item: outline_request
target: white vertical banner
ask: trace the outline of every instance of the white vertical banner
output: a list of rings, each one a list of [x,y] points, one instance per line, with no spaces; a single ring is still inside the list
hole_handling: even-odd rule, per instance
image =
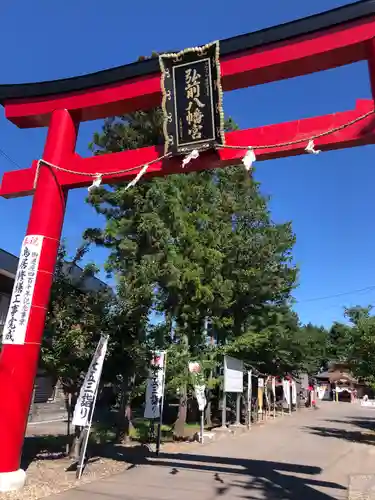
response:
[[[100,339],[82,386],[80,392],[77,402],[75,406],[74,413],[72,421],[72,425],[84,427],[89,424],[91,411],[96,400],[96,397],[102,372],[103,365],[106,354],[108,342],[108,336],[103,335]]]
[[[284,397],[289,407],[290,403],[290,385],[289,380],[283,379],[283,389]]]
[[[193,375],[194,379],[194,390],[198,405],[199,411],[203,412],[206,406],[207,402],[205,394],[205,389],[204,378],[202,372],[201,366],[199,362],[189,362],[189,372]]]
[[[26,331],[28,323],[32,302],[44,237],[39,235],[29,235],[24,238],[22,246],[16,275],[11,299],[3,331],[3,344],[8,344],[21,345],[25,343]]]
[[[250,429],[251,423],[251,415],[252,405],[251,407],[252,399],[252,370],[250,370],[246,373],[248,373],[248,378],[247,397],[247,425],[248,429]]]
[[[198,362],[189,362],[188,367],[189,371],[193,378],[194,390],[198,405],[199,411],[201,412],[200,419],[200,441],[202,445],[204,442],[204,412],[207,402],[205,392],[204,373],[203,375],[201,364]]]
[[[252,370],[249,370],[248,373],[248,381],[247,394],[247,398],[248,406],[251,407],[252,391]]]
[[[165,372],[165,363],[166,355],[165,351],[156,351],[154,354],[150,364],[149,376],[147,382],[145,403],[144,417],[150,419],[156,419],[160,417],[160,404],[163,397]]]
[[[270,377],[268,376],[265,381],[264,388],[264,392],[266,403],[266,415],[270,413],[270,408],[269,391],[269,379]]]
[[[274,403],[276,400],[276,377],[272,377],[272,389]]]
[[[293,379],[292,383],[291,388],[292,386],[292,403],[293,405],[297,405],[297,390],[296,383]]]

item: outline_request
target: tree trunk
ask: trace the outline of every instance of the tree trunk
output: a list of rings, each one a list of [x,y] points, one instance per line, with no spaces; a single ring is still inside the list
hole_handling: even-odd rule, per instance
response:
[[[212,391],[210,390],[208,390],[207,397],[208,402],[207,403],[205,411],[205,418],[206,426],[208,427],[212,427],[212,403],[211,405]]]
[[[211,369],[209,374],[208,383],[207,399],[207,403],[205,411],[205,420],[207,427],[212,427],[212,392],[213,392],[211,388],[212,386],[213,370]],[[207,337],[208,329],[208,319],[206,316],[205,323],[205,334]],[[212,348],[213,348],[215,344],[214,337],[215,336],[211,335],[210,342]],[[211,353],[210,358],[210,360],[213,361],[213,357]]]
[[[84,436],[84,428],[78,427],[80,426],[75,426],[73,440],[70,448],[69,457],[73,459],[78,461],[79,460],[82,441]]]
[[[185,384],[181,389],[179,405],[178,416],[174,426],[174,436],[178,439],[184,438],[185,432],[185,427],[187,416],[187,385]]]
[[[70,458],[78,460],[80,453],[80,448],[83,437],[83,430],[81,427],[75,426],[73,435],[71,435],[71,425],[75,407],[78,397],[78,392],[77,388],[67,384],[62,381],[63,388],[64,394],[64,401],[67,414],[68,418],[67,429],[67,448],[68,454]]]
[[[213,371],[211,369],[210,372],[208,380],[208,385],[209,389],[207,391],[207,404],[205,410],[205,420],[207,427],[212,427],[212,400],[213,392],[211,388],[212,384]]]
[[[118,414],[117,422],[116,441],[118,443],[125,443],[129,442],[130,438],[130,432],[133,428],[132,419],[132,412],[129,387],[127,383],[123,382],[121,390],[121,399],[120,406]],[[135,379],[132,377],[132,381]]]

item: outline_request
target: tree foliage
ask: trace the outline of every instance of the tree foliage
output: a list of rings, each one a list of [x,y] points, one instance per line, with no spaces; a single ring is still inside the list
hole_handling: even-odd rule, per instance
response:
[[[346,311],[356,325],[334,324],[329,332],[313,324],[301,325],[293,307],[292,293],[297,284],[298,270],[291,260],[295,239],[290,222],[274,223],[268,207],[269,200],[261,192],[260,185],[241,166],[175,175],[141,181],[129,190],[125,184],[98,188],[87,198],[104,222],[104,226],[86,229],[84,236],[87,243],[108,248],[108,256],[105,267],[108,274],[115,277],[115,295],[81,294],[57,267],[52,305],[48,318],[48,333],[43,351],[43,363],[57,376],[76,389],[102,330],[110,332],[109,359],[105,365],[104,378],[117,391],[119,408],[118,438],[125,439],[131,425],[132,402],[143,396],[152,349],[167,349],[167,395],[179,397],[179,410],[174,432],[182,436],[192,386],[188,368],[188,361],[199,361],[204,368],[210,391],[216,391],[222,381],[218,371],[224,354],[235,356],[265,373],[277,375],[303,371],[315,373],[333,359],[346,358],[355,330],[365,323],[370,333],[370,317],[359,310]],[[162,143],[162,115],[160,109],[105,120],[102,131],[94,134],[90,148],[94,154],[100,155]],[[227,120],[227,129],[237,128],[233,120]],[[59,263],[67,256],[62,248]]]
[[[117,279],[117,295],[125,315],[123,321],[127,326],[127,340],[118,351],[120,356],[133,348],[133,343],[143,339],[169,351],[169,371],[174,374],[168,381],[168,388],[179,389],[180,399],[179,421],[183,427],[186,416],[186,403],[189,391],[187,360],[198,359],[206,362],[208,374],[223,352],[234,352],[247,361],[261,356],[263,366],[286,370],[294,368],[288,344],[298,331],[298,320],[291,312],[291,292],[296,284],[297,272],[290,259],[295,238],[290,223],[280,224],[273,222],[267,206],[268,200],[261,194],[259,185],[242,167],[170,176],[143,181],[130,190],[123,185],[97,189],[88,200],[106,220],[104,228],[94,228],[86,230],[85,239],[110,250],[106,267]],[[95,133],[91,147],[94,154],[103,154],[158,144],[162,141],[162,113],[157,109],[106,120],[101,133]],[[208,346],[204,324],[208,317],[217,348],[215,354]],[[156,327],[151,323],[155,314],[160,321]],[[235,128],[233,121],[227,121],[227,128]]]
[[[61,381],[65,392],[75,396],[91,360],[92,354],[102,333],[108,332],[111,297],[110,290],[104,287],[95,291],[86,285],[94,276],[97,269],[91,265],[81,269],[77,266],[83,256],[82,250],[78,251],[73,260],[68,261],[66,248],[63,243],[59,250],[51,293],[50,307],[47,315],[45,331],[41,353],[41,365],[57,380]]]
[[[341,336],[338,341],[342,354],[345,347],[345,354],[343,358],[349,365],[352,371],[355,376],[369,385],[375,388],[375,363],[373,354],[375,346],[375,317],[370,315],[372,306],[364,307],[360,306],[345,308],[345,316],[350,321],[350,325],[345,325],[341,330]]]

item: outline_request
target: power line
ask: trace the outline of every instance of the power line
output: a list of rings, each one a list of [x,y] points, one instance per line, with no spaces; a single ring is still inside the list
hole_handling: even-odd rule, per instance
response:
[[[0,148],[0,155],[1,155],[7,160],[19,169],[22,169],[21,165],[19,164],[6,153],[5,152],[5,151]]]
[[[371,286],[360,289],[344,292],[336,294],[325,296],[313,298],[299,301],[296,302],[298,303],[303,303],[320,301],[327,300],[332,298],[336,298],[344,296],[362,292],[375,290],[375,285],[374,285],[372,286]]]

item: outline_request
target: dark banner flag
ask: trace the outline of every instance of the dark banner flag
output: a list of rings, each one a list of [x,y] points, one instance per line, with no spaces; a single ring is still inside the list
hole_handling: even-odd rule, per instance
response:
[[[224,117],[222,107],[222,94],[219,55],[219,41],[204,46],[189,49],[173,54],[164,54],[159,57],[161,72],[161,84],[163,96],[162,105],[164,116],[165,153],[186,154],[195,149],[200,150],[208,149],[224,143]]]

